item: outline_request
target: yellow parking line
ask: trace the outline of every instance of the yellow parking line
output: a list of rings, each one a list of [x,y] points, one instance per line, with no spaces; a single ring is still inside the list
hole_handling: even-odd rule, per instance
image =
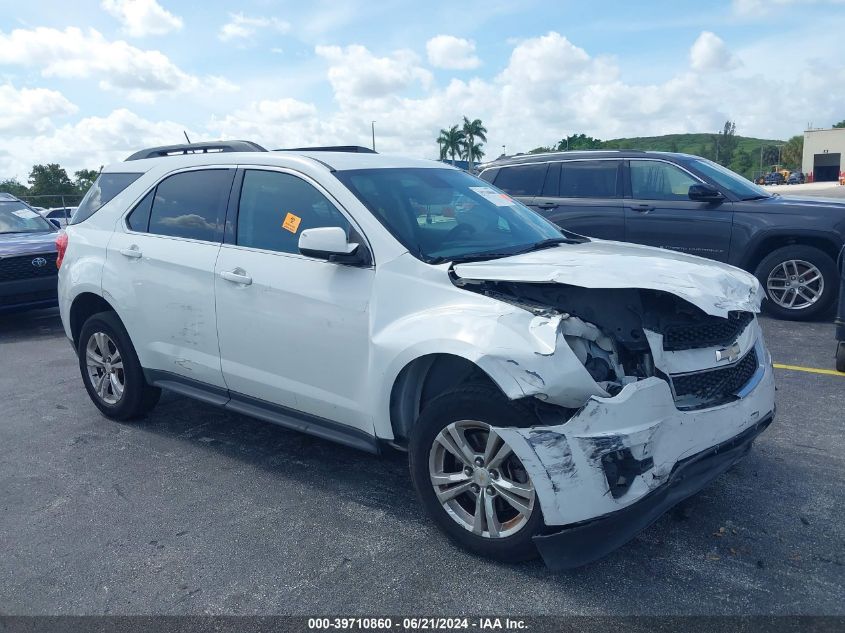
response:
[[[778,369],[784,369],[788,370],[812,373],[838,376],[845,377],[845,373],[839,372],[834,370],[790,365],[774,363],[773,366]]]

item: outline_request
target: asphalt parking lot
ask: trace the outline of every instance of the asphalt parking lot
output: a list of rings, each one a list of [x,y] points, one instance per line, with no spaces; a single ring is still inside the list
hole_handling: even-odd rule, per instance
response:
[[[83,389],[73,352],[65,339],[56,310],[0,317],[0,543],[0,611],[4,614],[433,614],[845,614],[845,496],[845,377],[777,369],[779,416],[743,462],[608,558],[579,570],[553,575],[539,562],[508,566],[479,559],[450,545],[424,516],[413,495],[403,454],[375,457],[168,394],[145,422],[119,425],[100,416]],[[798,324],[765,320],[764,326],[776,363],[832,368],[833,326],[826,323]]]

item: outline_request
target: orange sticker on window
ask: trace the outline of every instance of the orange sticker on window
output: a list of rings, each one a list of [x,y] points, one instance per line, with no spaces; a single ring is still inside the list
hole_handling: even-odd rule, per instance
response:
[[[282,228],[292,233],[296,233],[301,222],[301,218],[289,212],[286,216],[282,225]]]

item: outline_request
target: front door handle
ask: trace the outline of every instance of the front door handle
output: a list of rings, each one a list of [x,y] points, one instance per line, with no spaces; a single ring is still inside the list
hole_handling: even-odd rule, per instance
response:
[[[133,245],[128,248],[122,249],[121,248],[119,252],[123,255],[129,258],[133,258],[137,259],[142,257],[142,253],[137,245]]]
[[[558,203],[552,202],[547,201],[545,202],[540,202],[535,205],[539,207],[540,208],[547,209],[556,207]]]
[[[236,269],[233,271],[224,271],[219,273],[221,278],[230,282],[246,285],[250,285],[252,282],[252,278],[241,269]]]
[[[634,210],[641,213],[647,213],[655,209],[654,205],[646,203],[642,203],[640,204],[632,204],[631,207]]]

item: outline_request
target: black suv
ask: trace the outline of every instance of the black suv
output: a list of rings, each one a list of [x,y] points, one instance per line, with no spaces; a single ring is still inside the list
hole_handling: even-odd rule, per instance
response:
[[[783,197],[770,193],[724,167],[703,158],[685,154],[626,150],[622,151],[577,151],[507,157],[485,165],[480,176],[568,230],[594,237],[664,247],[732,264],[755,274],[766,291],[765,309],[776,317],[796,320],[814,318],[829,309],[838,291],[838,273],[835,260],[845,241],[845,202],[815,198]]]

